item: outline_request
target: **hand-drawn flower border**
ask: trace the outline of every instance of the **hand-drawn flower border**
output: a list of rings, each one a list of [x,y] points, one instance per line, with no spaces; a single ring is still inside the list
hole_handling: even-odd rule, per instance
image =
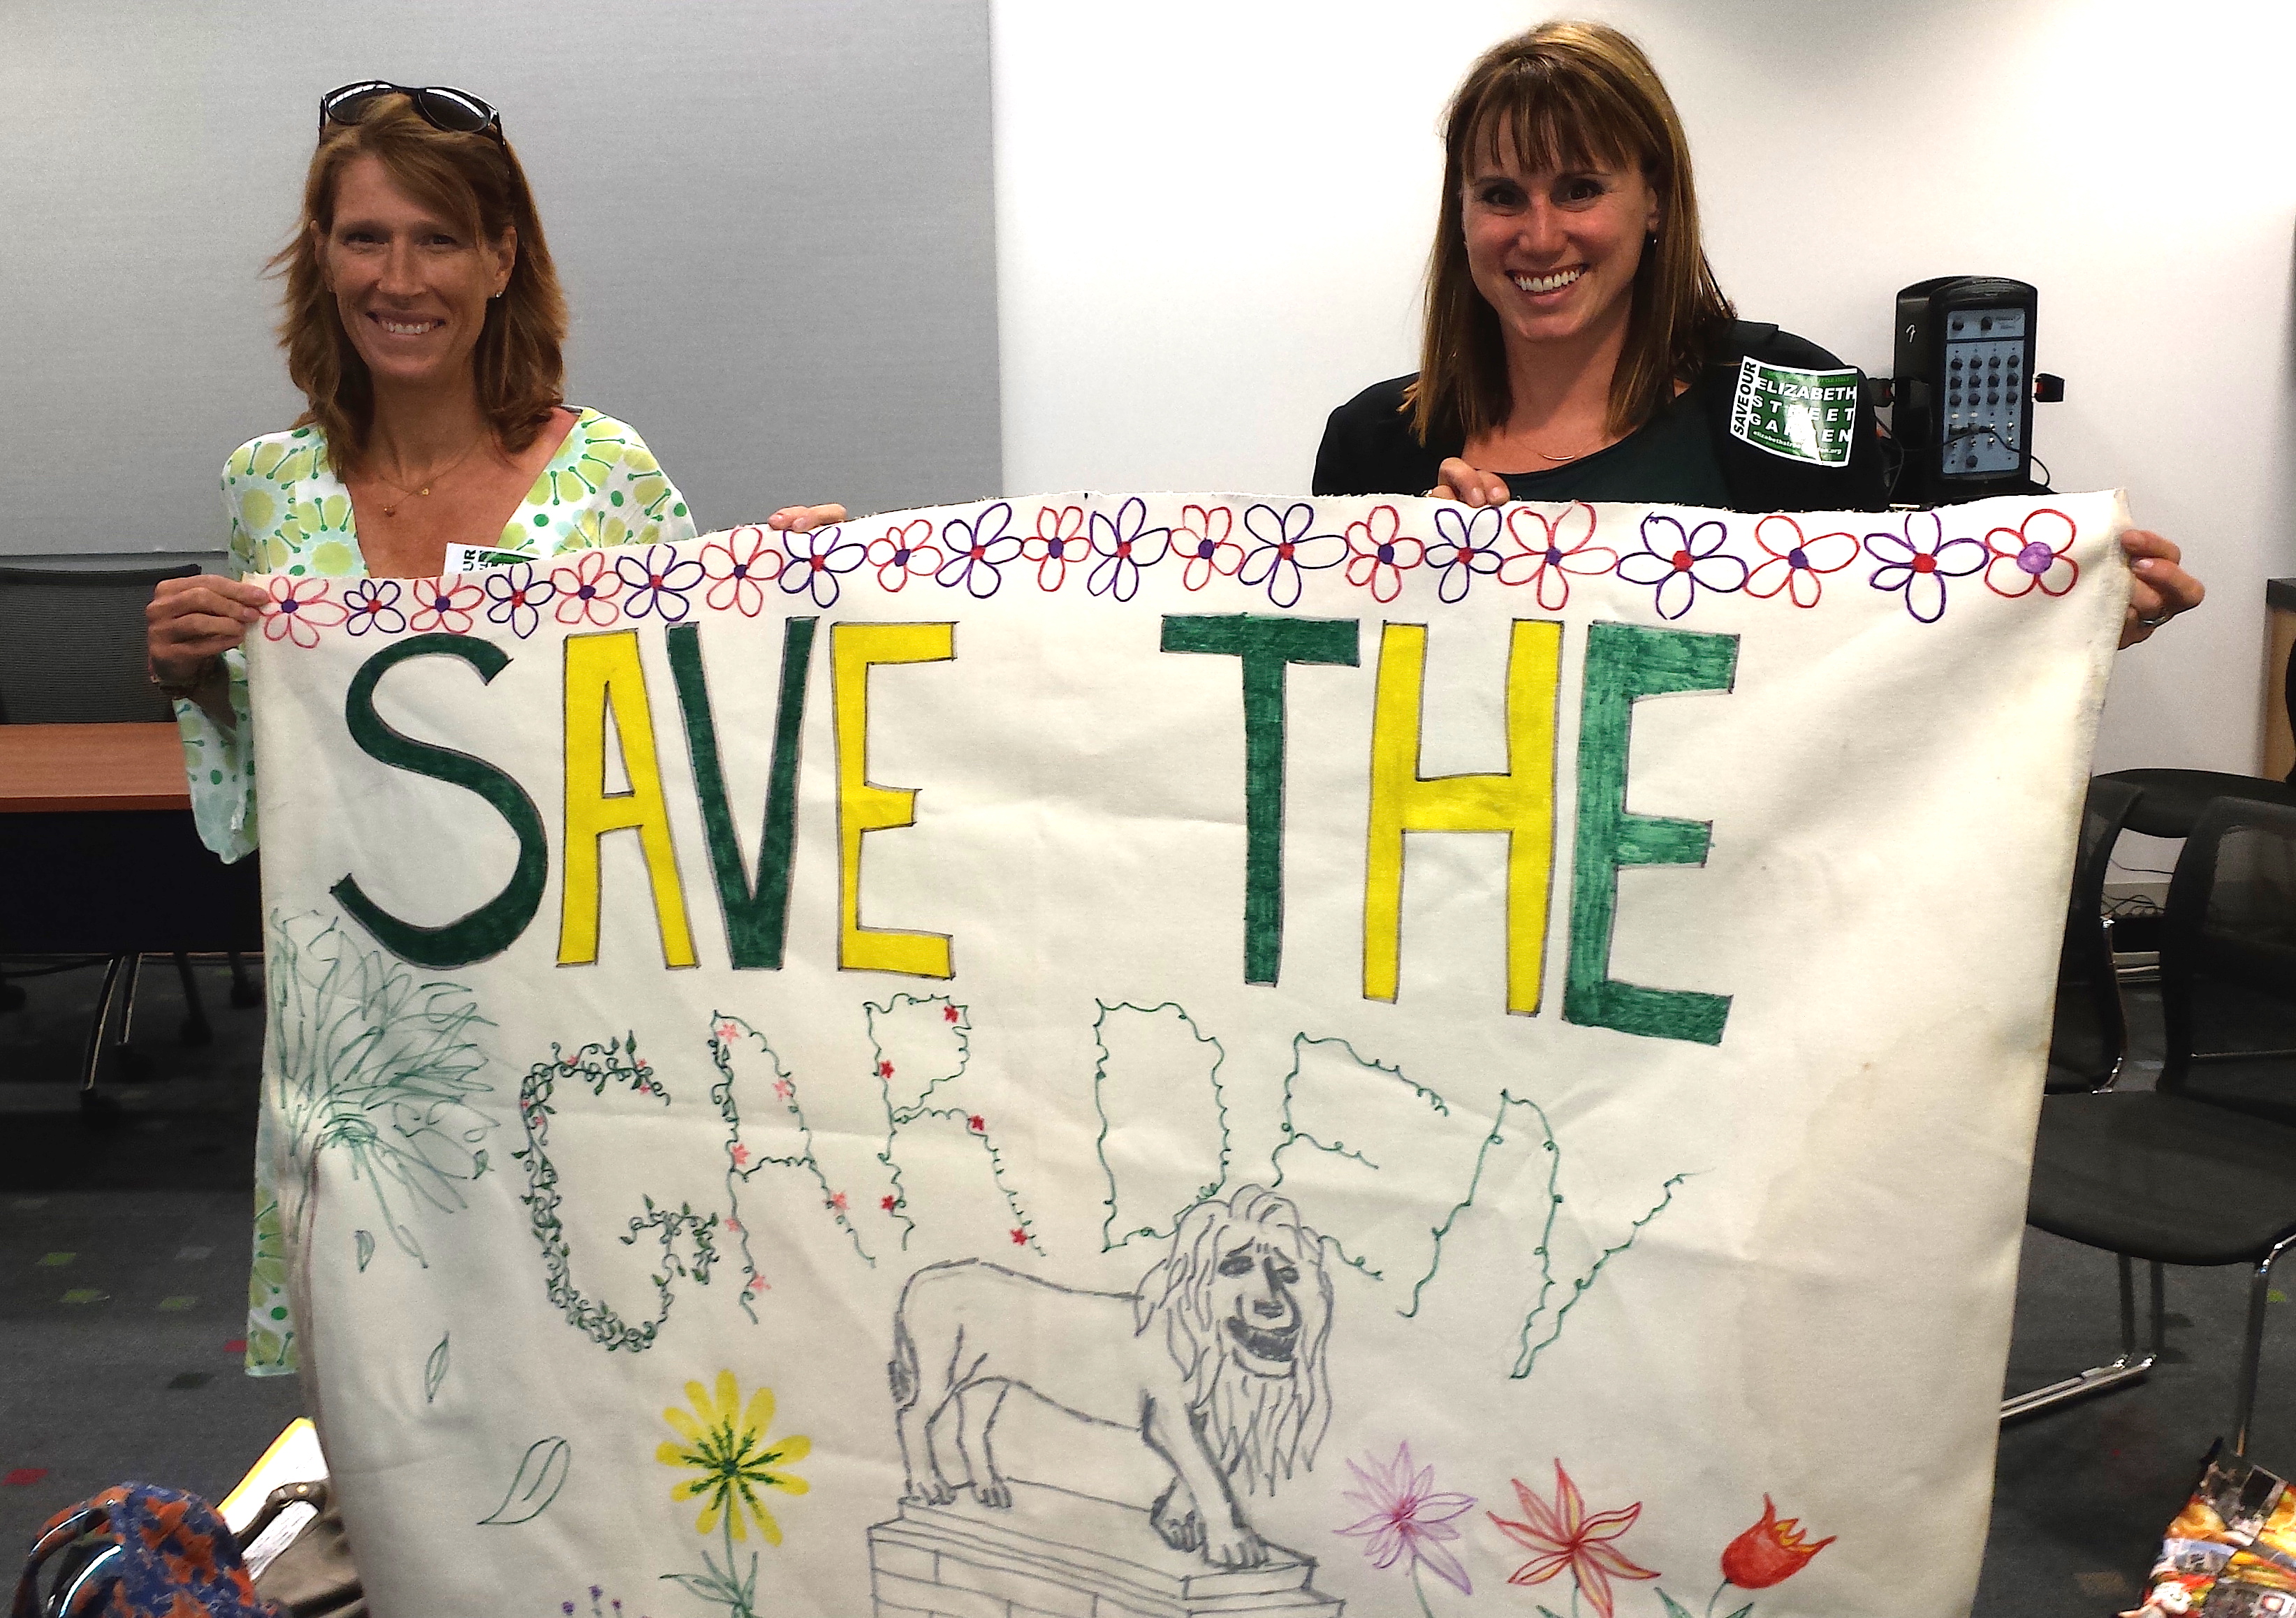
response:
[[[1662,510],[1606,528],[1594,506],[1436,507],[1430,533],[1410,533],[1391,504],[1341,525],[1309,500],[1185,506],[1175,528],[1148,527],[1145,502],[1132,495],[1114,512],[1083,513],[1074,501],[989,504],[889,527],[876,519],[779,535],[750,526],[704,537],[688,555],[665,544],[611,552],[597,550],[468,576],[476,581],[406,598],[395,580],[271,579],[264,635],[308,650],[334,633],[383,637],[473,617],[483,599],[486,617],[526,640],[548,615],[568,628],[603,628],[643,617],[758,614],[767,584],[829,609],[849,590],[939,590],[986,600],[1013,576],[1050,594],[1084,570],[1087,594],[1128,602],[1149,568],[1175,566],[1192,595],[1223,581],[1284,611],[1300,606],[1306,570],[1328,570],[1380,606],[1395,602],[1413,573],[1448,605],[1464,601],[1478,576],[1550,612],[1567,605],[1572,578],[1610,577],[1650,590],[1654,611],[1679,622],[1710,595],[1742,595],[1793,611],[1846,599],[1822,590],[1822,576],[1839,573],[1898,597],[1915,623],[1933,624],[1972,588],[2013,601],[2054,601],[2077,583],[2080,566],[2070,555],[2079,524],[2055,507],[2032,507],[2018,528],[1972,528],[1956,508],[1849,517],[1851,528],[1808,537],[1794,514],[1704,513],[1693,526]],[[1037,532],[1019,531],[1023,511]]]

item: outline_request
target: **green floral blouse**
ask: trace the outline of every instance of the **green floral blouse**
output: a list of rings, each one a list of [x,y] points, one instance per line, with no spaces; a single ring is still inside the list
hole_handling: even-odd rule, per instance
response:
[[[679,541],[696,533],[687,505],[634,429],[594,410],[584,409],[500,535],[499,549],[539,558],[569,550]],[[264,573],[342,577],[365,575],[348,490],[330,463],[323,434],[305,426],[253,439],[232,454],[222,473],[222,492],[229,523],[230,568],[234,576]],[[227,862],[243,857],[258,846],[254,764],[244,658],[237,650],[225,653],[234,725],[227,730],[191,700],[176,703],[196,824],[203,843]],[[286,1284],[286,1245],[267,1123],[258,1148],[254,1260],[250,1275],[246,1363],[250,1375],[284,1374],[296,1369],[295,1328]]]
[[[584,409],[500,535],[500,549],[540,558],[568,550],[679,541],[697,532],[685,503],[633,428],[594,410]],[[234,576],[262,573],[340,577],[365,576],[348,490],[330,463],[324,437],[316,427],[301,427],[253,439],[232,454],[222,472],[222,492],[229,526],[230,568]],[[176,702],[195,822],[203,843],[227,862],[242,858],[258,846],[258,826],[244,659],[236,650],[225,653],[235,725],[226,730],[193,701]]]

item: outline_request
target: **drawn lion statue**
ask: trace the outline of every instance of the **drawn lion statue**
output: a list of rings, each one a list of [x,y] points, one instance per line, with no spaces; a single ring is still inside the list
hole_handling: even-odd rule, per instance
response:
[[[1175,1473],[1150,1514],[1163,1540],[1223,1566],[1259,1565],[1268,1553],[1245,1516],[1241,1496],[1310,1466],[1331,1417],[1324,1352],[1333,1303],[1319,1239],[1289,1200],[1254,1185],[1187,1211],[1164,1254],[1132,1293],[1080,1292],[976,1259],[927,1266],[909,1278],[895,1313],[890,1378],[909,1500],[946,1505],[964,1485],[986,1507],[1010,1507],[1013,1496],[995,1459],[993,1429],[1002,1401],[1017,1387],[1080,1419],[1135,1432]]]

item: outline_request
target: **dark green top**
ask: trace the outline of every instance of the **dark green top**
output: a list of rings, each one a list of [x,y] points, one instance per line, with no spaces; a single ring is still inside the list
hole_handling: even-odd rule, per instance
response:
[[[1600,501],[1723,508],[1730,503],[1728,486],[1713,445],[1714,431],[1698,389],[1685,391],[1636,430],[1608,447],[1546,470],[1504,473],[1513,500],[1544,502]]]

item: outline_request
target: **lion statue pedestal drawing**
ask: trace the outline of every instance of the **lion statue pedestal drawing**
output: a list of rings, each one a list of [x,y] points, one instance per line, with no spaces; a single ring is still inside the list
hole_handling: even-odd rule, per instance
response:
[[[1250,1618],[1256,1614],[1283,1614],[1284,1618],[1340,1618],[1343,1604],[1312,1589],[1313,1561],[1270,1543],[1259,1565],[1226,1569],[1168,1544],[1145,1510],[1015,1479],[1006,1481],[1013,1502],[1002,1508],[980,1505],[966,1491],[944,1506],[905,1501],[898,1516],[869,1530],[873,1591],[876,1618],[1017,1618],[1018,1614],[1054,1614],[1060,1618]]]

